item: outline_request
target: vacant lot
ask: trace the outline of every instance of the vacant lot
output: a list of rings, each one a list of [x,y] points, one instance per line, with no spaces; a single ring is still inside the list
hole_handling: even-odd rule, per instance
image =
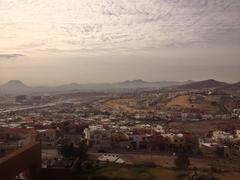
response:
[[[228,120],[211,120],[196,122],[170,122],[168,125],[168,127],[181,130],[181,131],[193,133],[198,134],[205,134],[209,132],[209,131],[223,129],[221,130],[228,129],[240,129],[240,120],[236,120],[230,119]]]
[[[97,168],[93,174],[96,176],[111,178],[131,179],[144,180],[170,180],[179,179],[179,175],[186,174],[185,179],[188,179],[192,177],[193,173],[193,171],[178,171],[173,169],[169,169],[160,167],[153,167],[133,166],[122,166],[108,165],[104,167]],[[212,173],[214,177],[216,177],[220,180],[239,180],[240,178],[240,174],[235,172],[229,172],[227,173]],[[202,172],[198,171],[198,175],[203,174],[207,175],[209,173],[207,172]]]
[[[186,108],[195,108],[201,110],[217,110],[216,107],[212,106],[209,102],[199,104],[193,103],[190,102],[189,97],[190,96],[179,96],[175,98],[174,98],[166,104],[166,107],[177,107],[175,106]]]
[[[168,102],[166,106],[168,107],[179,106],[185,107],[187,108],[191,108],[192,106],[192,105],[189,100],[189,96],[179,96],[175,98],[174,98],[169,102]]]
[[[134,99],[114,99],[116,100],[112,100],[105,103],[106,106],[112,108],[112,109],[120,111],[133,113],[138,112],[144,112],[147,110],[142,110],[130,107],[129,108],[129,103],[133,102],[132,103],[136,102],[136,100]]]
[[[124,153],[117,153],[119,157],[121,157],[126,163],[126,164],[135,166],[147,164],[154,164],[158,167],[160,167],[168,169],[175,168],[174,159],[175,161],[176,156],[162,152],[157,152],[153,153],[147,152],[131,152],[126,152]],[[189,157],[190,163],[190,168],[194,168],[195,167],[199,169],[208,169],[211,167],[215,167],[219,169],[225,169],[231,171],[239,171],[240,169],[239,163],[237,162],[230,161],[225,159],[220,159],[217,157],[204,157],[206,158],[200,157]],[[102,154],[100,153],[90,153],[90,158],[92,159],[96,159]]]
[[[172,180],[176,178],[178,174],[176,171],[171,170],[158,167],[157,168],[137,167],[126,167],[112,166],[108,166],[106,167],[100,168],[96,170],[94,174],[97,176],[101,176],[111,178],[133,179],[143,180],[154,179],[158,180],[162,179],[167,180]]]

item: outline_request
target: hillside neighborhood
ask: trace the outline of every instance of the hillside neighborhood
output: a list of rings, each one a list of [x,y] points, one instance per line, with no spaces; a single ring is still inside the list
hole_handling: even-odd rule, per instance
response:
[[[71,166],[74,161],[65,160],[73,156],[71,148],[79,148],[83,142],[88,149],[88,153],[92,160],[98,162],[131,165],[140,162],[132,158],[139,154],[154,155],[160,158],[158,162],[152,161],[157,165],[163,167],[176,167],[163,159],[167,157],[173,160],[177,154],[187,153],[191,159],[191,167],[200,169],[204,167],[214,167],[220,169],[230,169],[239,170],[240,150],[240,96],[228,92],[228,85],[232,91],[234,85],[210,80],[199,82],[193,82],[188,84],[168,87],[160,89],[137,89],[121,93],[109,92],[98,92],[62,94],[40,95],[28,95],[5,96],[1,102],[0,135],[0,157],[36,141],[41,141],[42,153],[42,168],[50,168]],[[223,159],[225,163],[213,163],[212,159]],[[146,163],[150,161],[146,157],[141,161]]]

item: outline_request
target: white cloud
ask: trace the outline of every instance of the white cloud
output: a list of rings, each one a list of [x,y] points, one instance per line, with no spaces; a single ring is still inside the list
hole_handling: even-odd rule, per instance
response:
[[[20,57],[25,55],[19,54],[0,54],[0,59],[10,59]]]
[[[215,78],[230,81],[239,81],[240,25],[240,0],[234,0],[104,0],[0,0],[0,59],[5,59],[0,61],[0,84],[11,79],[18,79],[25,80],[30,83],[45,84],[72,82],[98,82],[119,81],[127,79],[137,79],[141,78],[152,81],[163,80],[173,80]],[[19,57],[16,61],[6,60],[6,59]]]
[[[240,23],[239,19],[240,15],[240,1],[236,0],[135,0],[63,0],[20,0],[16,1],[0,0],[0,47],[2,51],[21,50],[24,46],[29,53],[40,50],[53,49],[71,52],[81,50],[89,53],[98,51],[103,52],[120,51],[142,50],[172,48],[198,47],[239,46],[240,42]],[[41,46],[34,46],[30,48],[25,44],[41,44]]]

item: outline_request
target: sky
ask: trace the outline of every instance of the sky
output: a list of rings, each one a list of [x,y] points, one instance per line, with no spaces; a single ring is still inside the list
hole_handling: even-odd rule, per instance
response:
[[[185,80],[194,80],[215,79],[230,82],[240,82],[240,0],[66,0],[0,0],[0,84],[13,79],[19,79],[30,85],[56,85],[74,82],[83,83],[115,82],[120,81],[138,79],[149,81],[174,80],[180,81]]]

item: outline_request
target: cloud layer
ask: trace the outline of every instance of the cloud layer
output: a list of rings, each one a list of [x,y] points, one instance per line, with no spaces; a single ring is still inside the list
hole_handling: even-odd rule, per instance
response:
[[[19,54],[0,54],[0,59],[8,59],[20,57],[25,55]]]
[[[46,52],[66,52],[83,54],[100,53],[109,53],[130,52],[138,50],[147,51],[154,49],[188,48],[225,47],[240,46],[240,0],[136,0],[71,0],[67,1],[63,0],[20,0],[16,1],[0,0],[0,37],[1,41],[0,46],[1,50],[8,52],[13,50],[31,52],[35,51]]]
[[[11,79],[19,79],[31,84],[60,84],[72,82],[101,82],[120,81],[128,79],[142,79],[150,81],[167,80],[183,80],[194,79],[198,80],[214,78],[225,81],[239,81],[240,74],[239,70],[240,66],[240,0],[0,0],[0,84]],[[16,61],[1,60],[19,57]]]

